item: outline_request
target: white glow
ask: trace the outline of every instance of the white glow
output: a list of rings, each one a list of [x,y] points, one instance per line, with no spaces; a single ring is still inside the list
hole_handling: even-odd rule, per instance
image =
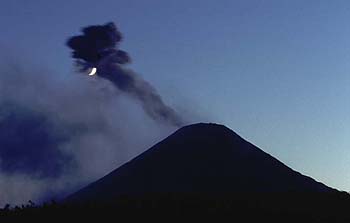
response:
[[[90,72],[90,73],[87,74],[90,76],[92,76],[96,74],[97,69],[94,67],[93,67]]]

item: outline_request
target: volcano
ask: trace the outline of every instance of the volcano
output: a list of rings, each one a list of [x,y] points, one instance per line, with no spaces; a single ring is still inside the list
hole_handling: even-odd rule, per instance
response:
[[[199,123],[183,127],[165,139],[130,161],[93,183],[66,198],[67,202],[105,202],[112,201],[122,195],[139,195],[157,193],[206,193],[210,194],[245,193],[306,192],[334,192],[338,191],[293,170],[278,160],[242,138],[224,125]]]

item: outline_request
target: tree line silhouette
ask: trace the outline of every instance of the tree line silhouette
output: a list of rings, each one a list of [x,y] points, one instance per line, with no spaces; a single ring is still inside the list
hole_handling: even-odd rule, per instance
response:
[[[350,222],[350,197],[348,193],[342,192],[337,193],[274,193],[216,194],[173,194],[169,193],[165,194],[151,194],[139,196],[121,196],[113,202],[105,203],[58,203],[53,201],[39,205],[37,205],[30,201],[25,205],[12,207],[6,204],[0,211],[0,220],[31,220],[43,219],[50,220],[69,219],[73,218],[84,219],[107,219],[111,217],[114,219],[132,219],[136,220],[153,219],[162,219],[166,221],[178,219],[187,219],[206,220],[210,218],[217,219],[222,218],[240,221],[249,222],[265,221],[276,222]]]

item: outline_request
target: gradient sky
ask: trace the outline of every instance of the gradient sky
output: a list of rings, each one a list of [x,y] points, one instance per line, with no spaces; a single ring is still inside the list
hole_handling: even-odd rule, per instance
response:
[[[133,62],[130,67],[141,74],[157,88],[167,102],[179,109],[201,115],[196,120],[219,122],[231,128],[243,137],[279,159],[290,167],[338,189],[350,191],[350,106],[349,102],[350,86],[350,1],[277,0],[261,1],[209,0],[179,0],[175,1],[157,0],[102,0],[56,1],[38,0],[32,1],[2,0],[0,11],[0,50],[11,56],[22,54],[19,58],[22,62],[44,66],[68,79],[72,69],[72,63],[68,49],[64,44],[68,37],[78,34],[78,30],[84,26],[115,21],[125,38],[120,47],[131,55]]]

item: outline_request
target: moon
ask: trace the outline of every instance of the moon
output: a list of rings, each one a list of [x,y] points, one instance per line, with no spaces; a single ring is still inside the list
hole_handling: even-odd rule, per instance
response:
[[[96,69],[94,66],[88,74],[90,76],[92,76],[96,74],[97,69]]]

